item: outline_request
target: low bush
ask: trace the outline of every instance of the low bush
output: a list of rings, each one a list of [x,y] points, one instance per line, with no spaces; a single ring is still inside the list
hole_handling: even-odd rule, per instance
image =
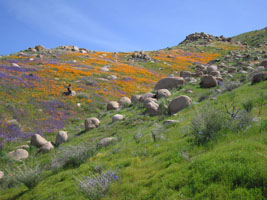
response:
[[[79,184],[80,189],[85,196],[89,199],[92,200],[96,200],[100,199],[105,195],[109,188],[112,182],[118,180],[118,176],[116,172],[112,171],[108,171],[96,176],[94,175],[90,177],[86,176],[87,177],[77,178],[76,178]]]
[[[53,159],[52,158],[51,164],[51,168],[54,170],[61,168],[75,167],[79,166],[88,159],[88,157],[92,156],[95,151],[95,148],[90,146],[91,145],[84,145],[74,146],[70,145],[70,146],[63,148],[62,148],[58,151]]]
[[[219,134],[220,131],[224,128],[225,118],[221,112],[212,108],[208,108],[207,106],[207,109],[203,109],[203,111],[196,114],[196,115],[192,120],[191,125],[192,133],[194,137],[197,144],[199,145],[207,143],[208,141],[216,139]]]
[[[254,106],[253,101],[250,99],[246,100],[246,101],[242,103],[242,105],[245,111],[249,113],[250,111],[251,113],[251,111]]]
[[[42,169],[39,165],[33,166],[33,164],[30,164],[28,167],[24,162],[22,167],[17,167],[17,169],[14,173],[15,179],[19,182],[23,183],[24,185],[30,189],[34,187],[42,180],[42,176],[43,168]]]

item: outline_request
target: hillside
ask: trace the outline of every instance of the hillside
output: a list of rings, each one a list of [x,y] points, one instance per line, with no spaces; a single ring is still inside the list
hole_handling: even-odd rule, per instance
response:
[[[19,199],[50,199],[156,199],[267,199],[267,89],[266,72],[267,49],[266,44],[259,45],[266,33],[261,30],[259,34],[242,35],[232,38],[218,37],[202,33],[191,34],[177,46],[155,51],[127,52],[97,52],[74,46],[63,46],[48,50],[41,45],[10,55],[0,57],[0,138],[1,142],[0,161],[0,200]],[[33,141],[34,134],[39,134],[48,141],[53,141],[45,148],[39,148]],[[61,129],[67,132],[68,141],[56,146],[56,136]],[[18,148],[27,150],[28,155],[15,161],[12,151]],[[75,93],[71,95],[63,95],[70,83]],[[174,87],[172,83],[164,84],[159,82],[169,76],[168,81],[176,81]],[[84,121],[92,117],[99,119],[101,124],[96,121]],[[119,108],[113,101],[120,101]],[[159,88],[168,88],[160,92]],[[182,98],[174,102],[177,97]],[[208,77],[206,82],[203,77]]]

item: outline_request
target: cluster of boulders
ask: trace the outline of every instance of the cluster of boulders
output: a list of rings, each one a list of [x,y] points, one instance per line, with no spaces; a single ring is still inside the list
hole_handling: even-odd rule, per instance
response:
[[[67,132],[63,131],[59,131],[57,135],[56,136],[56,140],[54,144],[51,143],[53,142],[48,141],[40,135],[38,134],[34,134],[31,138],[30,144],[39,148],[39,153],[45,153],[51,151],[53,148],[54,150],[54,145],[57,146],[67,141],[68,137],[68,136]],[[29,154],[27,150],[31,147],[30,146],[26,144],[24,145],[18,146],[15,150],[8,153],[8,157],[15,160],[19,161],[25,159],[29,157]]]
[[[89,50],[85,49],[87,48],[80,48],[77,46],[67,45],[63,45],[65,46],[60,46],[55,49],[58,49],[66,51],[70,51],[84,53],[90,53],[93,51]]]
[[[146,53],[144,52],[146,51],[142,51],[138,52],[134,52],[134,53],[130,55],[129,60],[142,61],[150,61],[152,60],[151,56]]]
[[[227,38],[223,36],[224,35],[217,37],[219,36],[215,36],[202,32],[200,33],[195,33],[188,35],[184,41],[179,44],[181,44],[189,42],[196,41],[202,39],[202,40],[206,40],[207,42],[216,41],[231,42],[232,40],[232,38]]]
[[[27,52],[28,51],[33,52],[41,52],[46,50],[46,48],[45,47],[41,45],[36,45],[38,46],[28,48]]]

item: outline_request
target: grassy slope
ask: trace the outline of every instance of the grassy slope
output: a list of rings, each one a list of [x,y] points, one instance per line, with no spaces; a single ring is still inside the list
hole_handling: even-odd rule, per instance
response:
[[[249,45],[254,47],[259,45],[262,44],[262,45],[265,44],[266,46],[267,42],[267,28],[264,28],[264,29],[253,31],[238,35],[238,36],[233,37],[233,39],[241,42],[245,42]]]
[[[170,100],[179,95],[184,94],[185,89],[189,88],[193,90],[193,94],[188,94],[194,101],[193,105],[174,116],[165,116],[151,117],[143,114],[144,110],[136,106],[123,109],[117,112],[101,110],[96,113],[87,113],[83,110],[79,118],[72,119],[64,128],[70,134],[70,141],[60,146],[63,148],[69,145],[80,145],[86,143],[93,146],[101,139],[108,136],[115,136],[120,140],[116,144],[100,149],[80,167],[70,168],[56,172],[45,171],[44,178],[35,188],[28,190],[24,185],[18,185],[13,188],[2,190],[0,194],[0,199],[86,199],[79,190],[75,176],[92,175],[95,168],[99,166],[105,170],[111,169],[119,171],[119,181],[113,183],[104,199],[230,199],[266,199],[267,162],[266,158],[267,150],[267,142],[266,129],[263,133],[259,128],[261,122],[267,119],[267,106],[264,107],[259,122],[250,127],[247,131],[237,132],[226,132],[216,141],[212,142],[207,145],[198,147],[192,143],[190,132],[190,121],[197,111],[205,109],[207,103],[219,110],[224,110],[223,105],[230,104],[232,100],[228,93],[224,93],[218,96],[218,100],[206,100],[200,103],[196,102],[200,95],[210,92],[215,95],[215,89],[202,89],[197,85],[188,85],[180,91],[173,91]],[[239,105],[250,97],[257,103],[259,99],[259,91],[267,92],[267,83],[263,82],[253,86],[246,84],[234,90],[235,100]],[[137,63],[145,68],[157,71],[159,67],[163,67],[163,73],[169,73],[178,69],[172,68],[172,61],[166,57],[173,52],[162,51],[151,54],[160,54],[163,63]],[[20,164],[7,159],[6,153],[20,144],[25,144],[25,140],[11,143],[6,143],[1,154],[0,169],[11,169]],[[30,152],[31,158],[25,161],[28,163],[48,165],[58,148],[47,154],[36,154],[36,148],[31,148]],[[78,137],[74,135],[83,130],[83,118],[95,116],[101,120],[101,126],[94,130],[84,133]],[[195,51],[207,50],[211,53],[219,52],[223,55],[230,48],[215,43],[213,48],[197,46],[197,50],[193,43],[192,47],[184,47]],[[157,131],[164,137],[153,143],[151,132],[158,126],[154,124],[158,124],[163,128]],[[121,113],[126,117],[123,121],[111,124],[111,117],[117,113]],[[181,122],[172,126],[163,126],[162,122],[167,119],[176,119]],[[46,133],[46,138],[54,141],[56,132]],[[173,65],[177,63],[186,65],[182,58],[173,61]],[[252,111],[254,116],[257,116],[259,105],[257,104]],[[134,140],[134,136],[140,133],[144,134],[139,141]],[[184,154],[189,155],[190,160],[185,159]],[[171,63],[171,65],[167,65],[163,62]],[[53,99],[59,99],[56,95]],[[164,64],[169,68],[164,68]]]

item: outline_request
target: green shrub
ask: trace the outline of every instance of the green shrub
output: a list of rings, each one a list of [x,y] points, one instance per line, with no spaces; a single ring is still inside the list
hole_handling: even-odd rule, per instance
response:
[[[250,111],[251,113],[251,111],[254,106],[253,101],[250,99],[246,100],[246,101],[242,103],[242,105],[245,111],[249,113]]]
[[[62,148],[58,151],[53,159],[52,158],[51,164],[51,168],[54,170],[56,170],[60,168],[77,167],[81,165],[84,161],[85,162],[88,157],[92,156],[95,151],[95,149],[94,147],[90,147],[90,145],[84,145],[74,146],[70,145],[70,146],[63,148]]]
[[[224,117],[221,113],[220,111],[216,110],[213,108],[206,108],[208,109],[203,109],[203,111],[199,113],[197,113],[195,117],[192,120],[191,125],[192,133],[194,137],[197,144],[199,145],[207,143],[208,141],[216,139],[219,134],[219,132],[223,129],[224,125],[225,118]]]
[[[24,163],[23,162],[23,167],[17,167],[17,169],[15,172],[15,177],[17,181],[22,183],[27,187],[30,189],[36,186],[42,179],[42,172],[43,170],[39,165],[33,166],[33,164],[32,164],[28,166]]]

